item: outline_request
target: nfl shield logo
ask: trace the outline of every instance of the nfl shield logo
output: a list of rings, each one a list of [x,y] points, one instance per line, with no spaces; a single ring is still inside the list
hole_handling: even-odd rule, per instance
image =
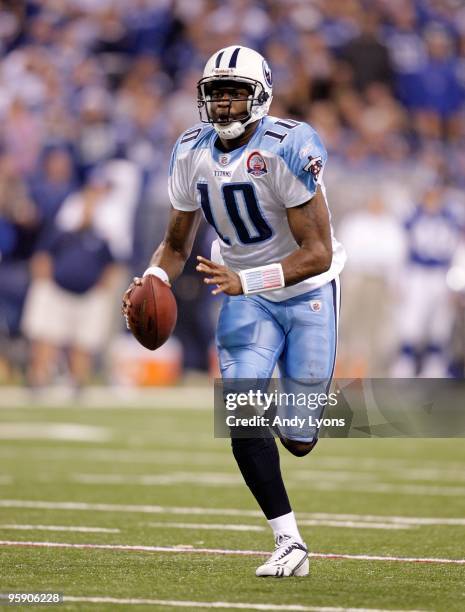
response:
[[[219,156],[219,163],[221,166],[225,166],[229,164],[230,158],[231,157],[227,154],[223,154]]]
[[[313,312],[318,312],[320,311],[322,307],[322,303],[321,300],[311,300],[310,303],[310,307]]]
[[[259,152],[255,151],[248,156],[247,162],[247,172],[253,176],[258,177],[262,176],[267,173],[267,168],[265,160]]]

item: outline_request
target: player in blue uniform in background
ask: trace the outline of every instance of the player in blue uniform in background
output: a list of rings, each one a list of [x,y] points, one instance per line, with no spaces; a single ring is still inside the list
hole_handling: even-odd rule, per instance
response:
[[[446,276],[463,230],[461,222],[445,198],[445,189],[439,182],[428,187],[405,225],[408,247],[408,259],[402,298],[399,305],[399,316],[400,356],[394,366],[392,374],[399,377],[414,377],[418,375],[435,378],[447,375],[447,356],[444,352],[450,338],[453,320],[453,311]]]
[[[218,234],[210,260],[199,256],[197,269],[213,287],[213,294],[225,294],[217,328],[217,345],[221,372],[224,379],[268,380],[277,365],[286,380],[313,381],[317,390],[326,390],[333,374],[336,350],[339,295],[339,274],[345,262],[344,250],[334,237],[322,177],[327,154],[316,132],[308,124],[268,116],[272,95],[272,76],[266,60],[259,53],[244,47],[234,46],[219,50],[208,61],[198,87],[198,103],[202,122],[183,133],[175,145],[170,166],[169,191],[172,206],[170,222],[164,240],[155,252],[144,275],[153,274],[170,283],[179,276],[189,255],[202,213]],[[257,576],[305,576],[309,573],[308,550],[300,535],[281,475],[278,450],[274,438],[232,438],[232,450],[245,481],[258,502],[274,533],[276,550],[256,572]],[[280,441],[295,456],[305,456],[316,444],[318,431],[310,428],[297,430],[291,428],[279,432]],[[123,312],[129,300],[130,287],[124,299]]]

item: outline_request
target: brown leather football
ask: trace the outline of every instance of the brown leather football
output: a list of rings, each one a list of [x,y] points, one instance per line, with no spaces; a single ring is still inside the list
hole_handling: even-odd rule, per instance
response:
[[[136,285],[129,295],[130,305],[127,315],[129,327],[135,338],[146,348],[150,350],[155,350],[164,344],[173,331],[177,320],[177,307],[174,295],[169,286],[159,278],[153,275],[148,275],[142,278],[142,285]]]

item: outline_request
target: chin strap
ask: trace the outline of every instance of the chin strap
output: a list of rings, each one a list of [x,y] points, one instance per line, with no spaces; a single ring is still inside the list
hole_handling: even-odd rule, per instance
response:
[[[213,126],[218,135],[222,138],[227,140],[232,139],[238,138],[243,134],[245,130],[245,126],[239,121],[235,121],[225,125],[214,123]]]
[[[224,125],[217,123],[213,123],[213,126],[218,135],[226,140],[233,139],[240,137],[244,132],[246,127],[252,122],[256,120],[256,118],[251,116],[244,122],[238,121],[234,121],[226,125]]]

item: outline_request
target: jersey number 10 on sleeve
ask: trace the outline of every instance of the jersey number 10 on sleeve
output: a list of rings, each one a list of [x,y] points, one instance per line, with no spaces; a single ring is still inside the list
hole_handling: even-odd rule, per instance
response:
[[[237,235],[242,244],[252,244],[264,241],[272,237],[273,231],[266,221],[261,212],[253,187],[250,183],[234,183],[223,185],[222,190],[222,194],[226,212],[234,227]],[[207,221],[215,230],[223,242],[227,244],[231,244],[230,239],[222,235],[217,226],[211,206],[207,183],[198,183],[197,188],[200,194],[200,201],[203,212]],[[240,206],[241,200],[245,206]]]

